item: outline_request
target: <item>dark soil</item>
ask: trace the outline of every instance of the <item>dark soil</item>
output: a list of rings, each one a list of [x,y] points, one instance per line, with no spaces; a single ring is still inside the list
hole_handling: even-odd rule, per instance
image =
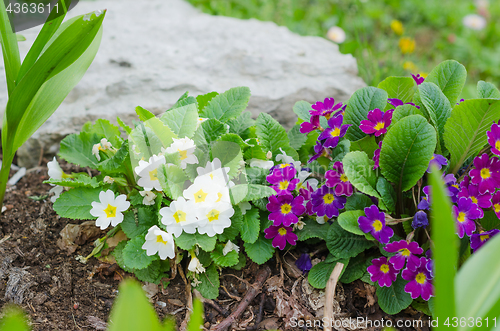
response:
[[[74,254],[68,255],[55,244],[60,237],[60,231],[69,223],[82,223],[78,221],[61,218],[52,210],[52,204],[48,198],[38,201],[29,198],[46,196],[51,186],[41,183],[48,178],[46,167],[33,169],[13,187],[9,188],[4,204],[9,209],[0,215],[0,307],[11,301],[5,297],[9,277],[4,270],[11,268],[25,274],[23,280],[26,288],[23,294],[22,308],[29,313],[34,330],[93,330],[107,320],[121,279],[132,276],[112,265],[104,263],[93,257],[84,265],[75,259],[78,255],[87,256],[93,249],[93,237],[80,245]],[[356,318],[361,317],[376,320],[385,319],[421,319],[427,322],[427,317],[410,308],[395,316],[388,316],[380,310],[370,286],[366,287],[360,280],[350,284],[338,284],[336,299],[340,305],[341,312],[339,316]],[[246,283],[253,284],[255,275],[261,267],[249,261],[243,271],[225,270],[222,275],[220,293],[217,303],[230,312],[234,311],[247,290]],[[174,313],[179,326],[185,315],[186,294],[184,282],[178,275],[164,291],[160,291],[151,299],[161,319]],[[302,276],[294,275],[289,263],[280,263],[284,258],[273,259],[267,263],[276,279],[282,270],[283,293],[294,298],[313,316],[317,316],[311,305],[293,290],[294,284],[302,284]],[[287,329],[282,317],[277,315],[276,293],[265,292],[262,321],[257,329]],[[253,325],[258,313],[262,295],[258,295],[241,317],[238,328],[242,330]],[[209,328],[225,318],[209,305],[205,304],[205,327]],[[285,261],[294,260],[294,251],[285,256]],[[82,171],[65,165],[64,171]],[[420,330],[414,327],[399,330]],[[378,330],[382,328],[368,328],[367,330]],[[304,294],[298,285],[298,293]]]

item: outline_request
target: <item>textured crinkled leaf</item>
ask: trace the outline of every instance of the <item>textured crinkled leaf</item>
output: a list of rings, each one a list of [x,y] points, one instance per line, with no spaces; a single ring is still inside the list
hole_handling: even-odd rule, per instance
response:
[[[55,179],[50,179],[43,182],[45,183],[55,185],[59,185],[61,186],[68,187],[81,188],[79,187],[96,188],[102,184],[98,182],[96,177],[90,177],[86,174],[75,174],[73,178],[64,178],[59,180]]]
[[[183,170],[179,167],[175,165],[168,166],[164,165],[159,165],[157,172],[157,177],[162,187],[163,191],[166,195],[172,199],[176,199],[181,196],[182,196],[187,182],[189,181]]]
[[[365,87],[356,91],[351,97],[348,102],[344,118],[344,124],[353,124],[347,131],[346,136],[349,140],[354,141],[364,138],[366,134],[362,132],[359,128],[361,121],[367,119],[368,112],[376,108],[383,110],[385,109],[387,102],[388,96],[387,92],[381,89],[373,87]]]
[[[380,198],[379,194],[376,190],[377,175],[373,169],[374,164],[373,160],[369,159],[365,152],[355,151],[357,152],[351,152],[346,155],[343,160],[343,167],[345,173],[352,185],[360,191],[374,197]]]
[[[165,124],[180,138],[186,137],[190,138],[193,136],[198,124],[198,109],[196,104],[191,103],[185,106],[173,109],[164,113],[161,117],[160,120]]]
[[[157,254],[149,256],[147,255],[145,250],[142,247],[145,242],[144,236],[136,236],[136,237],[128,241],[125,247],[122,252],[123,256],[123,260],[126,266],[130,268],[139,270],[147,267],[155,260],[159,258]]]
[[[197,148],[200,144],[200,142],[207,144],[218,139],[223,134],[227,133],[227,126],[223,123],[216,119],[210,118],[202,123],[198,129],[195,136],[200,135],[204,137],[204,141],[202,140],[198,141],[194,138]]]
[[[264,152],[271,151],[274,155],[281,154],[280,147],[286,152],[288,156],[291,156],[294,160],[298,160],[298,155],[296,151],[292,148],[291,148],[289,139],[285,130],[278,122],[269,115],[265,113],[260,113],[257,119],[256,124],[257,125],[256,132]]]
[[[90,134],[94,133],[103,138],[105,138],[116,148],[120,148],[121,144],[120,133],[119,127],[112,125],[110,121],[103,119],[99,119],[93,124],[90,122],[88,122],[83,126],[81,131],[86,132]]]
[[[139,270],[134,271],[135,276],[142,282],[148,282],[156,284],[160,284],[162,278],[167,276],[165,272],[170,270],[170,260],[155,260],[146,268]]]
[[[225,141],[234,143],[238,144],[241,150],[243,150],[251,146],[249,145],[245,142],[243,140],[240,136],[234,133],[227,133],[220,136],[217,141]]]
[[[347,201],[345,206],[345,210],[347,211],[352,210],[362,210],[366,207],[370,207],[373,203],[371,199],[366,195],[358,192],[354,192],[352,196],[348,197],[347,196]]]
[[[479,81],[477,87],[479,98],[487,99],[492,98],[492,99],[496,99],[500,98],[500,92],[497,87],[493,84],[488,82],[483,81]]]
[[[413,300],[410,294],[405,292],[404,289],[405,286],[408,282],[402,279],[399,274],[397,280],[389,287],[381,287],[377,286],[376,294],[377,294],[379,306],[386,313],[392,315],[396,314],[407,308],[411,304]]]
[[[223,233],[218,235],[218,238],[219,242],[224,242],[229,240],[234,241],[237,236],[239,235],[243,220],[243,215],[241,212],[240,208],[237,206],[233,206],[234,208],[234,213],[232,217],[230,218],[231,220],[231,226],[227,228],[224,229]]]
[[[437,130],[440,142],[440,146],[444,147],[443,132],[444,134],[444,127],[447,121],[451,114],[452,108],[449,101],[443,93],[436,84],[427,82],[425,82],[419,85],[420,98],[431,120],[431,122]]]
[[[96,157],[92,154],[92,149],[94,145],[100,142],[100,138],[95,134],[89,134],[85,132],[81,132],[80,134],[71,134],[66,137],[61,141],[60,145],[60,149],[59,156],[64,159],[68,162],[78,165],[82,167],[90,167],[96,170],[97,166],[97,161]]]
[[[201,283],[194,287],[201,293],[204,298],[209,299],[215,299],[218,297],[220,284],[219,275],[216,266],[213,264],[207,268],[205,273],[199,274],[197,278]]]
[[[89,219],[97,219],[89,213],[92,208],[91,203],[95,201],[100,202],[99,193],[103,190],[100,188],[74,188],[62,193],[54,203],[53,208],[59,216],[74,219],[86,220]]]
[[[328,223],[320,224],[314,219],[310,218],[301,220],[305,223],[302,230],[295,231],[298,237],[298,241],[303,241],[307,240],[311,238],[319,238],[325,240],[327,239],[328,230],[330,225]]]
[[[127,243],[128,242],[124,240],[119,242],[115,248],[113,249],[112,254],[114,256],[117,263],[124,271],[129,272],[133,272],[134,270],[135,269],[129,268],[125,265],[125,263],[123,257],[123,250],[125,247]]]
[[[200,112],[200,116],[206,118],[214,118],[224,122],[238,117],[246,108],[251,95],[249,87],[235,87],[237,88],[232,88],[225,92],[212,98],[204,109]]]
[[[153,207],[139,207],[137,210],[137,214],[135,214],[133,210],[129,211],[124,214],[124,219],[121,224],[121,227],[126,236],[131,239],[137,236],[145,234],[152,226],[158,224],[158,215],[156,211]]]
[[[245,215],[243,215],[243,221],[241,225],[240,230],[241,237],[243,241],[251,244],[255,243],[259,236],[260,226],[260,217],[258,209],[254,208],[246,211]]]
[[[361,139],[350,143],[350,151],[361,151],[366,153],[370,159],[373,159],[374,154],[375,150],[379,148],[374,136],[370,135],[365,137]]]
[[[217,141],[212,144],[211,149],[211,154],[212,160],[216,158],[220,160],[222,167],[229,167],[228,177],[231,179],[235,177],[238,173],[240,169],[244,164],[242,150],[238,144],[230,141]]]
[[[217,245],[215,250],[210,253],[211,258],[212,258],[214,263],[222,267],[230,267],[235,265],[239,262],[238,252],[237,252],[233,250],[229,252],[225,255],[223,253],[223,245]]]
[[[287,134],[290,142],[290,146],[296,150],[298,150],[304,145],[307,140],[307,135],[301,133],[300,130],[300,125],[295,125],[289,130]]]
[[[129,162],[129,150],[128,139],[122,145],[115,155],[108,159],[101,162],[97,165],[97,169],[103,173],[107,174],[124,173],[125,171],[125,164]]]
[[[351,143],[350,141],[346,139],[342,139],[338,144],[332,151],[330,155],[332,159],[330,163],[333,165],[336,162],[341,162],[347,153],[349,153],[351,147]]]
[[[416,108],[415,106],[409,105],[403,105],[395,108],[392,118],[392,125],[396,124],[398,121],[405,117],[412,115],[420,115],[424,117],[428,118],[428,115],[424,113],[421,109]]]
[[[376,187],[378,192],[379,192],[386,210],[392,213],[395,209],[396,198],[396,194],[394,189],[390,183],[383,177],[379,177],[377,181],[377,185]]]
[[[326,243],[329,250],[332,255],[337,259],[354,257],[365,250],[373,245],[370,241],[366,240],[364,236],[357,235],[344,230],[338,223],[334,222],[329,228],[328,235]]]
[[[272,187],[262,185],[254,184],[240,184],[234,186],[230,188],[230,193],[233,204],[237,204],[244,201],[251,201],[263,198],[266,198],[277,193]]]
[[[215,96],[219,95],[219,93],[214,91],[203,95],[198,95],[196,98],[196,99],[198,106],[198,110],[201,111],[202,111]]]
[[[450,162],[450,166],[451,172],[456,174],[462,165],[469,157],[474,156],[486,145],[487,141],[486,131],[490,129],[492,122],[500,120],[500,100],[492,99],[470,99],[464,101],[455,107],[451,115],[444,128],[444,137],[445,145],[451,155]]]
[[[383,176],[396,185],[396,191],[408,191],[422,177],[427,169],[434,152],[436,145],[436,130],[421,115],[411,115],[404,118],[394,125],[388,132],[382,145],[380,157],[380,168]]]
[[[342,275],[349,263],[349,259],[339,259],[341,260],[336,259],[330,255],[329,255],[326,260],[319,263],[312,267],[308,274],[308,280],[311,285],[312,286],[318,289],[324,289],[331,274],[337,263],[338,262],[345,264],[341,274]]]
[[[266,262],[273,256],[275,249],[272,245],[272,241],[269,239],[265,239],[262,233],[257,240],[253,243],[244,243],[245,251],[251,260],[258,264],[262,264]]]
[[[389,77],[379,83],[378,88],[385,90],[388,94],[388,98],[396,98],[401,100],[405,103],[410,102],[415,92],[416,85],[414,79],[411,77]]]
[[[349,260],[349,264],[343,269],[345,270],[339,281],[345,284],[350,283],[360,278],[367,272],[367,268],[371,265],[371,259],[364,256],[364,254],[359,254],[359,255]]]
[[[197,245],[202,249],[207,252],[214,250],[216,242],[216,237],[210,237],[206,234],[200,234],[197,232],[193,234],[189,234],[184,231],[179,237],[175,238],[175,242],[179,248],[186,250],[191,250]]]
[[[465,67],[457,61],[452,60],[448,60],[441,63],[432,70],[425,79],[425,82],[433,83],[437,85],[448,99],[451,105],[456,104],[466,80],[467,73]]]
[[[303,121],[308,122],[310,121],[311,115],[309,111],[312,110],[311,104],[305,101],[298,101],[294,104],[293,109],[294,113],[298,116],[299,119]]]
[[[230,132],[238,135],[241,136],[251,127],[255,124],[255,122],[251,117],[251,113],[247,111],[245,111],[238,117],[234,119],[227,122],[230,128]]]
[[[365,214],[363,210],[353,210],[351,211],[346,211],[340,214],[337,220],[338,220],[338,224],[345,230],[349,232],[363,237],[364,233],[359,227],[358,221],[359,217],[364,216],[365,216]]]

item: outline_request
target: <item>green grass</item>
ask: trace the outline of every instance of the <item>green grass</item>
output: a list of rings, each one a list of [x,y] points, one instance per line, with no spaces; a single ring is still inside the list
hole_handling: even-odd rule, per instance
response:
[[[251,18],[267,21],[273,21],[280,25],[286,26],[292,31],[302,35],[313,35],[325,37],[329,27],[337,25],[344,29],[347,35],[346,41],[340,45],[341,53],[352,53],[357,58],[360,76],[370,85],[375,85],[388,76],[407,75],[415,71],[403,69],[405,62],[412,62],[416,67],[416,72],[427,73],[437,64],[446,59],[455,59],[467,67],[469,84],[464,90],[463,97],[467,98],[476,97],[475,81],[486,80],[498,85],[500,81],[500,7],[500,1],[490,1],[488,8],[483,13],[489,17],[487,27],[479,32],[463,26],[462,20],[465,15],[479,12],[472,0],[404,0],[260,0],[187,0],[206,13],[235,17],[244,19]],[[416,41],[415,51],[410,54],[402,54],[398,45],[400,37],[410,37]],[[393,32],[390,27],[391,21],[396,19],[403,23],[404,33],[400,36]]]

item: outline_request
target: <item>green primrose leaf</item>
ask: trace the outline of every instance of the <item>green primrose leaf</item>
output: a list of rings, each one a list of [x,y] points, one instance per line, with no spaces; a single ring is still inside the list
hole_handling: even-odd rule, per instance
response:
[[[142,234],[141,236],[137,236],[129,241],[127,243],[122,252],[123,259],[124,263],[128,268],[140,270],[146,268],[155,260],[159,258],[158,255],[153,255],[149,256],[146,254],[146,250],[142,248],[142,247],[145,242],[145,238]]]
[[[500,97],[500,92],[496,86],[491,83],[483,81],[479,81],[477,85],[477,89],[479,97],[479,98],[488,99],[490,98],[495,99],[499,99]]]
[[[196,98],[196,99],[198,106],[198,110],[201,112],[215,96],[219,95],[219,93],[214,91],[203,95],[198,95]]]
[[[414,79],[411,77],[389,77],[379,83],[378,88],[385,90],[388,94],[388,98],[395,98],[399,99],[405,103],[410,102],[415,92],[416,86]],[[393,108],[392,106],[389,108]]]
[[[312,267],[308,274],[308,280],[311,285],[315,288],[320,289],[324,289],[331,274],[336,265],[337,262],[344,263],[343,273],[348,265],[350,259],[336,259],[331,255],[329,255],[326,260],[319,263]]]
[[[207,268],[205,273],[199,274],[198,279],[201,283],[196,286],[196,289],[201,293],[204,298],[209,299],[215,299],[218,297],[220,284],[219,275],[216,266],[213,264]]]
[[[233,133],[238,135],[245,139],[246,137],[247,139],[245,132],[251,127],[255,125],[255,121],[251,118],[251,113],[248,111],[244,111],[241,115],[234,119],[228,121],[227,124],[228,124],[230,129],[230,133]]]
[[[411,189],[424,174],[434,153],[436,142],[436,131],[421,115],[412,115],[402,119],[388,131],[381,148],[380,161],[380,168],[383,176],[396,185],[396,191],[402,192]]]
[[[128,139],[122,145],[115,155],[108,159],[101,162],[97,165],[97,169],[103,173],[108,174],[116,174],[125,173],[125,164],[130,163],[129,156],[129,150]]]
[[[204,109],[200,111],[200,116],[206,118],[213,118],[219,120],[224,123],[239,116],[246,108],[250,97],[250,89],[247,87],[235,87],[237,88],[232,88],[225,92],[212,98]]]
[[[263,234],[261,233],[257,240],[253,243],[244,242],[245,251],[250,259],[256,263],[260,265],[266,262],[273,256],[275,249],[272,245],[272,241],[269,239],[265,239]]]
[[[281,153],[280,148],[286,152],[288,156],[291,156],[294,160],[298,160],[298,155],[296,151],[290,146],[290,141],[288,137],[285,129],[274,119],[269,115],[265,113],[260,113],[257,119],[256,126],[256,133],[264,152],[271,151],[274,156]]]
[[[328,230],[330,225],[328,223],[320,224],[314,219],[308,218],[303,220],[305,224],[302,230],[296,232],[299,241],[303,241],[307,240],[311,238],[319,238],[325,240],[327,239]]]
[[[240,231],[241,237],[244,242],[252,244],[256,242],[259,236],[260,226],[260,217],[258,209],[254,208],[246,211],[246,213],[243,217],[243,221],[241,225]]]
[[[194,138],[197,147],[202,143],[207,144],[218,139],[223,134],[227,133],[227,126],[223,123],[216,119],[210,118],[202,123],[198,129],[196,130],[195,137],[198,135],[200,140],[198,144]]]
[[[192,103],[181,107],[170,110],[166,112],[161,116],[160,120],[166,125],[180,138],[186,137],[190,138],[193,136],[198,124],[198,110],[197,105]]]
[[[380,198],[379,194],[376,190],[377,176],[374,170],[373,171],[374,161],[370,160],[365,152],[355,151],[357,152],[351,152],[346,155],[343,160],[343,166],[345,173],[352,185],[360,191],[374,197]]]
[[[96,170],[98,161],[92,153],[92,149],[94,145],[100,142],[100,139],[95,133],[91,134],[84,132],[79,133],[81,134],[71,134],[67,136],[61,141],[60,148],[59,156],[69,162],[78,165],[82,167],[90,167]]]
[[[381,287],[377,286],[376,294],[377,294],[379,306],[385,313],[393,315],[396,314],[410,306],[413,301],[410,294],[405,292],[404,289],[405,286],[408,282],[402,279],[399,274],[397,280],[389,287]]]
[[[289,130],[287,134],[290,142],[290,146],[296,150],[298,150],[306,143],[307,139],[307,135],[301,133],[300,130],[300,125],[295,125]]]
[[[371,160],[373,158],[375,150],[379,148],[374,136],[367,136],[359,140],[352,142],[350,142],[350,151],[358,151],[365,152]],[[343,140],[346,141],[350,141],[348,140]]]
[[[429,118],[428,114],[424,114],[424,112],[414,106],[410,105],[397,106],[393,113],[392,120],[392,126],[393,126],[399,121],[403,118],[404,118],[411,115],[420,115],[426,118]]]
[[[5,331],[29,331],[30,329],[27,316],[24,313],[19,307],[10,304],[4,306],[2,310],[2,315],[4,316],[0,320],[0,330]]]
[[[59,180],[57,179],[50,179],[43,182],[45,183],[55,185],[59,185],[61,186],[67,187],[82,188],[80,187],[97,188],[102,184],[98,182],[96,177],[90,177],[86,174],[75,174],[73,178],[64,178]]]
[[[59,216],[74,219],[86,220],[91,219],[97,219],[89,213],[92,208],[91,203],[95,201],[100,202],[99,193],[103,190],[100,188],[74,188],[62,193],[52,206]]]
[[[170,260],[155,260],[146,268],[134,271],[135,276],[142,282],[148,282],[156,284],[160,284],[162,278],[166,276],[165,272],[170,270]]]
[[[230,267],[235,265],[239,262],[238,252],[234,251],[234,250],[229,252],[225,255],[223,254],[223,250],[224,246],[222,245],[216,245],[216,249],[210,253],[210,255],[216,265],[223,267]]]
[[[354,210],[362,210],[366,207],[370,207],[373,203],[372,201],[367,195],[356,192],[355,192],[349,197],[347,197],[347,201],[345,206],[345,210],[347,211]]]
[[[377,181],[377,185],[376,186],[377,190],[380,194],[384,206],[384,210],[391,212],[395,211],[396,197],[396,193],[392,185],[383,177],[379,177]]]
[[[158,224],[158,215],[155,209],[151,207],[141,207],[137,209],[137,216],[133,210],[129,211],[124,214],[124,218],[121,224],[121,227],[126,236],[131,239],[141,235],[145,235],[149,228],[153,226]]]
[[[448,99],[451,105],[455,105],[461,93],[466,80],[467,73],[464,66],[456,61],[452,60],[448,60],[441,63],[432,70],[425,79],[425,82],[429,83],[433,83],[437,85]]]
[[[202,249],[207,252],[213,251],[215,247],[216,241],[216,237],[210,237],[206,234],[201,234],[197,232],[193,234],[188,234],[190,233],[183,232],[179,237],[175,238],[175,242],[179,248],[186,250],[191,250],[197,245]]]
[[[229,167],[228,175],[230,179],[234,178],[238,173],[243,164],[244,167],[242,150],[238,144],[230,141],[217,141],[212,144],[211,148],[211,152],[212,160],[218,158],[221,162],[222,167]]]
[[[347,104],[344,119],[344,124],[353,124],[348,130],[345,137],[352,141],[360,140],[366,136],[359,128],[361,121],[367,119],[368,112],[376,108],[383,110],[385,109],[387,102],[388,96],[387,92],[381,89],[373,87],[365,87],[358,90],[352,95]]]
[[[348,265],[344,269],[344,274],[340,277],[339,281],[344,284],[347,284],[361,278],[365,274],[367,269],[371,264],[371,258],[367,258],[363,253],[355,257],[350,259]]]
[[[168,166],[164,165],[159,165],[157,172],[157,177],[162,187],[164,193],[170,198],[174,200],[183,195],[184,187],[188,179],[183,170],[179,166],[173,165]]]
[[[298,116],[299,119],[305,122],[309,122],[311,117],[310,110],[313,110],[311,106],[313,106],[311,104],[305,101],[298,101],[294,104],[293,109],[294,113]]]
[[[329,228],[328,235],[326,243],[328,248],[330,252],[334,257],[338,259],[347,258],[353,257],[357,255],[373,245],[373,243],[367,240],[366,240],[364,236],[357,235],[344,230],[338,223],[334,222]]]
[[[239,184],[230,188],[230,194],[233,204],[237,204],[244,201],[253,201],[259,199],[268,197],[276,194],[276,191],[272,188],[268,186],[255,184]]]
[[[345,230],[349,232],[360,236],[364,236],[364,232],[359,228],[358,219],[359,217],[364,216],[365,216],[365,214],[363,210],[354,210],[350,211],[347,211],[340,214],[337,220],[338,220],[338,224]]]
[[[486,131],[490,129],[492,122],[496,121],[500,119],[500,100],[492,99],[468,99],[456,106],[453,111],[444,128],[444,142],[451,155],[450,162],[450,168],[452,173],[456,174],[464,162],[469,158],[476,155],[487,143]]]
[[[99,119],[93,124],[90,122],[88,122],[83,126],[82,131],[91,134],[95,133],[101,138],[105,138],[116,148],[120,148],[122,143],[122,139],[120,137],[121,134],[119,128],[111,123],[110,121],[103,119]]]

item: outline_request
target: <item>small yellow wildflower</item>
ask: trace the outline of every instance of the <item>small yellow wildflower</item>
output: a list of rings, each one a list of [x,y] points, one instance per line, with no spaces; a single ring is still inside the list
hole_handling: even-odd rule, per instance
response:
[[[428,75],[429,74],[425,72],[421,72],[419,73],[421,77],[426,78]]]
[[[415,40],[411,38],[407,37],[402,37],[404,38],[400,38],[399,42],[399,46],[402,53],[405,54],[410,54],[414,52],[415,46]]]
[[[392,31],[398,35],[402,35],[404,31],[404,28],[402,22],[398,20],[392,20],[390,24]]]

